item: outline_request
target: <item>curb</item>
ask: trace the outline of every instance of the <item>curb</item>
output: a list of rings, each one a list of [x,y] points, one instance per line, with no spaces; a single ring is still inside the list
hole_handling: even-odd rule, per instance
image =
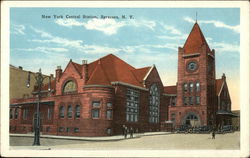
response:
[[[81,137],[69,136],[65,136],[47,135],[40,135],[40,138],[58,139],[72,140],[89,141],[117,141],[131,139],[138,138],[145,136],[163,135],[171,133],[172,132],[153,132],[149,133],[144,133],[134,134],[134,137],[132,138],[127,137],[127,139],[124,139],[124,136],[122,135],[113,136],[99,137]],[[34,135],[30,134],[9,134],[10,137],[34,137]]]

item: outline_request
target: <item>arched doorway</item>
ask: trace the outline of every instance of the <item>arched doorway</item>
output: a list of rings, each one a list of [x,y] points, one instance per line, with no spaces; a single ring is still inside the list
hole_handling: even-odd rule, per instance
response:
[[[183,121],[183,125],[185,125],[193,127],[197,127],[201,125],[200,119],[199,118],[197,114],[193,113],[189,113],[184,117]]]

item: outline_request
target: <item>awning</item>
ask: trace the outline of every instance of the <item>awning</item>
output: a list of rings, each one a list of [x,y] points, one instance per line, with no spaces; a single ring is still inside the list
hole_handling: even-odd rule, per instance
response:
[[[238,115],[228,111],[222,110],[218,110],[216,114],[219,115],[225,116],[236,117],[240,117]]]

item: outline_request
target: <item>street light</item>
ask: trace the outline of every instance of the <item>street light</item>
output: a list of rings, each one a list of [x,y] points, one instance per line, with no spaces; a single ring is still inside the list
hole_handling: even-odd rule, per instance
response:
[[[41,68],[38,70],[40,71],[35,74],[32,73],[33,74],[36,82],[37,87],[37,91],[35,92],[33,92],[33,94],[37,94],[37,104],[36,108],[35,121],[34,120],[35,126],[35,132],[33,146],[39,146],[40,144],[40,103],[41,93],[48,92],[52,91],[51,90],[50,86],[51,82],[51,77],[45,76],[43,76],[41,72]],[[49,79],[48,91],[42,91],[42,87],[44,79],[48,77]],[[31,72],[29,70],[28,74],[27,85],[26,85],[28,89],[30,86],[30,80]]]

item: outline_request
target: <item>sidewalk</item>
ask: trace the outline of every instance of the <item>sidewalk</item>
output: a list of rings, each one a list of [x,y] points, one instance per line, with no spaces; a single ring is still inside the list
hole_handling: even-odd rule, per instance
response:
[[[124,138],[124,136],[122,135],[111,136],[95,137],[83,137],[69,136],[65,136],[47,135],[42,135],[41,133],[40,138],[61,139],[72,140],[74,140],[94,141],[114,141],[123,140]],[[168,134],[172,132],[147,132],[145,133],[134,133],[133,138],[139,138],[143,136],[161,135]],[[34,137],[34,134],[10,134],[10,136],[15,137]],[[130,135],[128,135],[127,139],[130,138]]]

